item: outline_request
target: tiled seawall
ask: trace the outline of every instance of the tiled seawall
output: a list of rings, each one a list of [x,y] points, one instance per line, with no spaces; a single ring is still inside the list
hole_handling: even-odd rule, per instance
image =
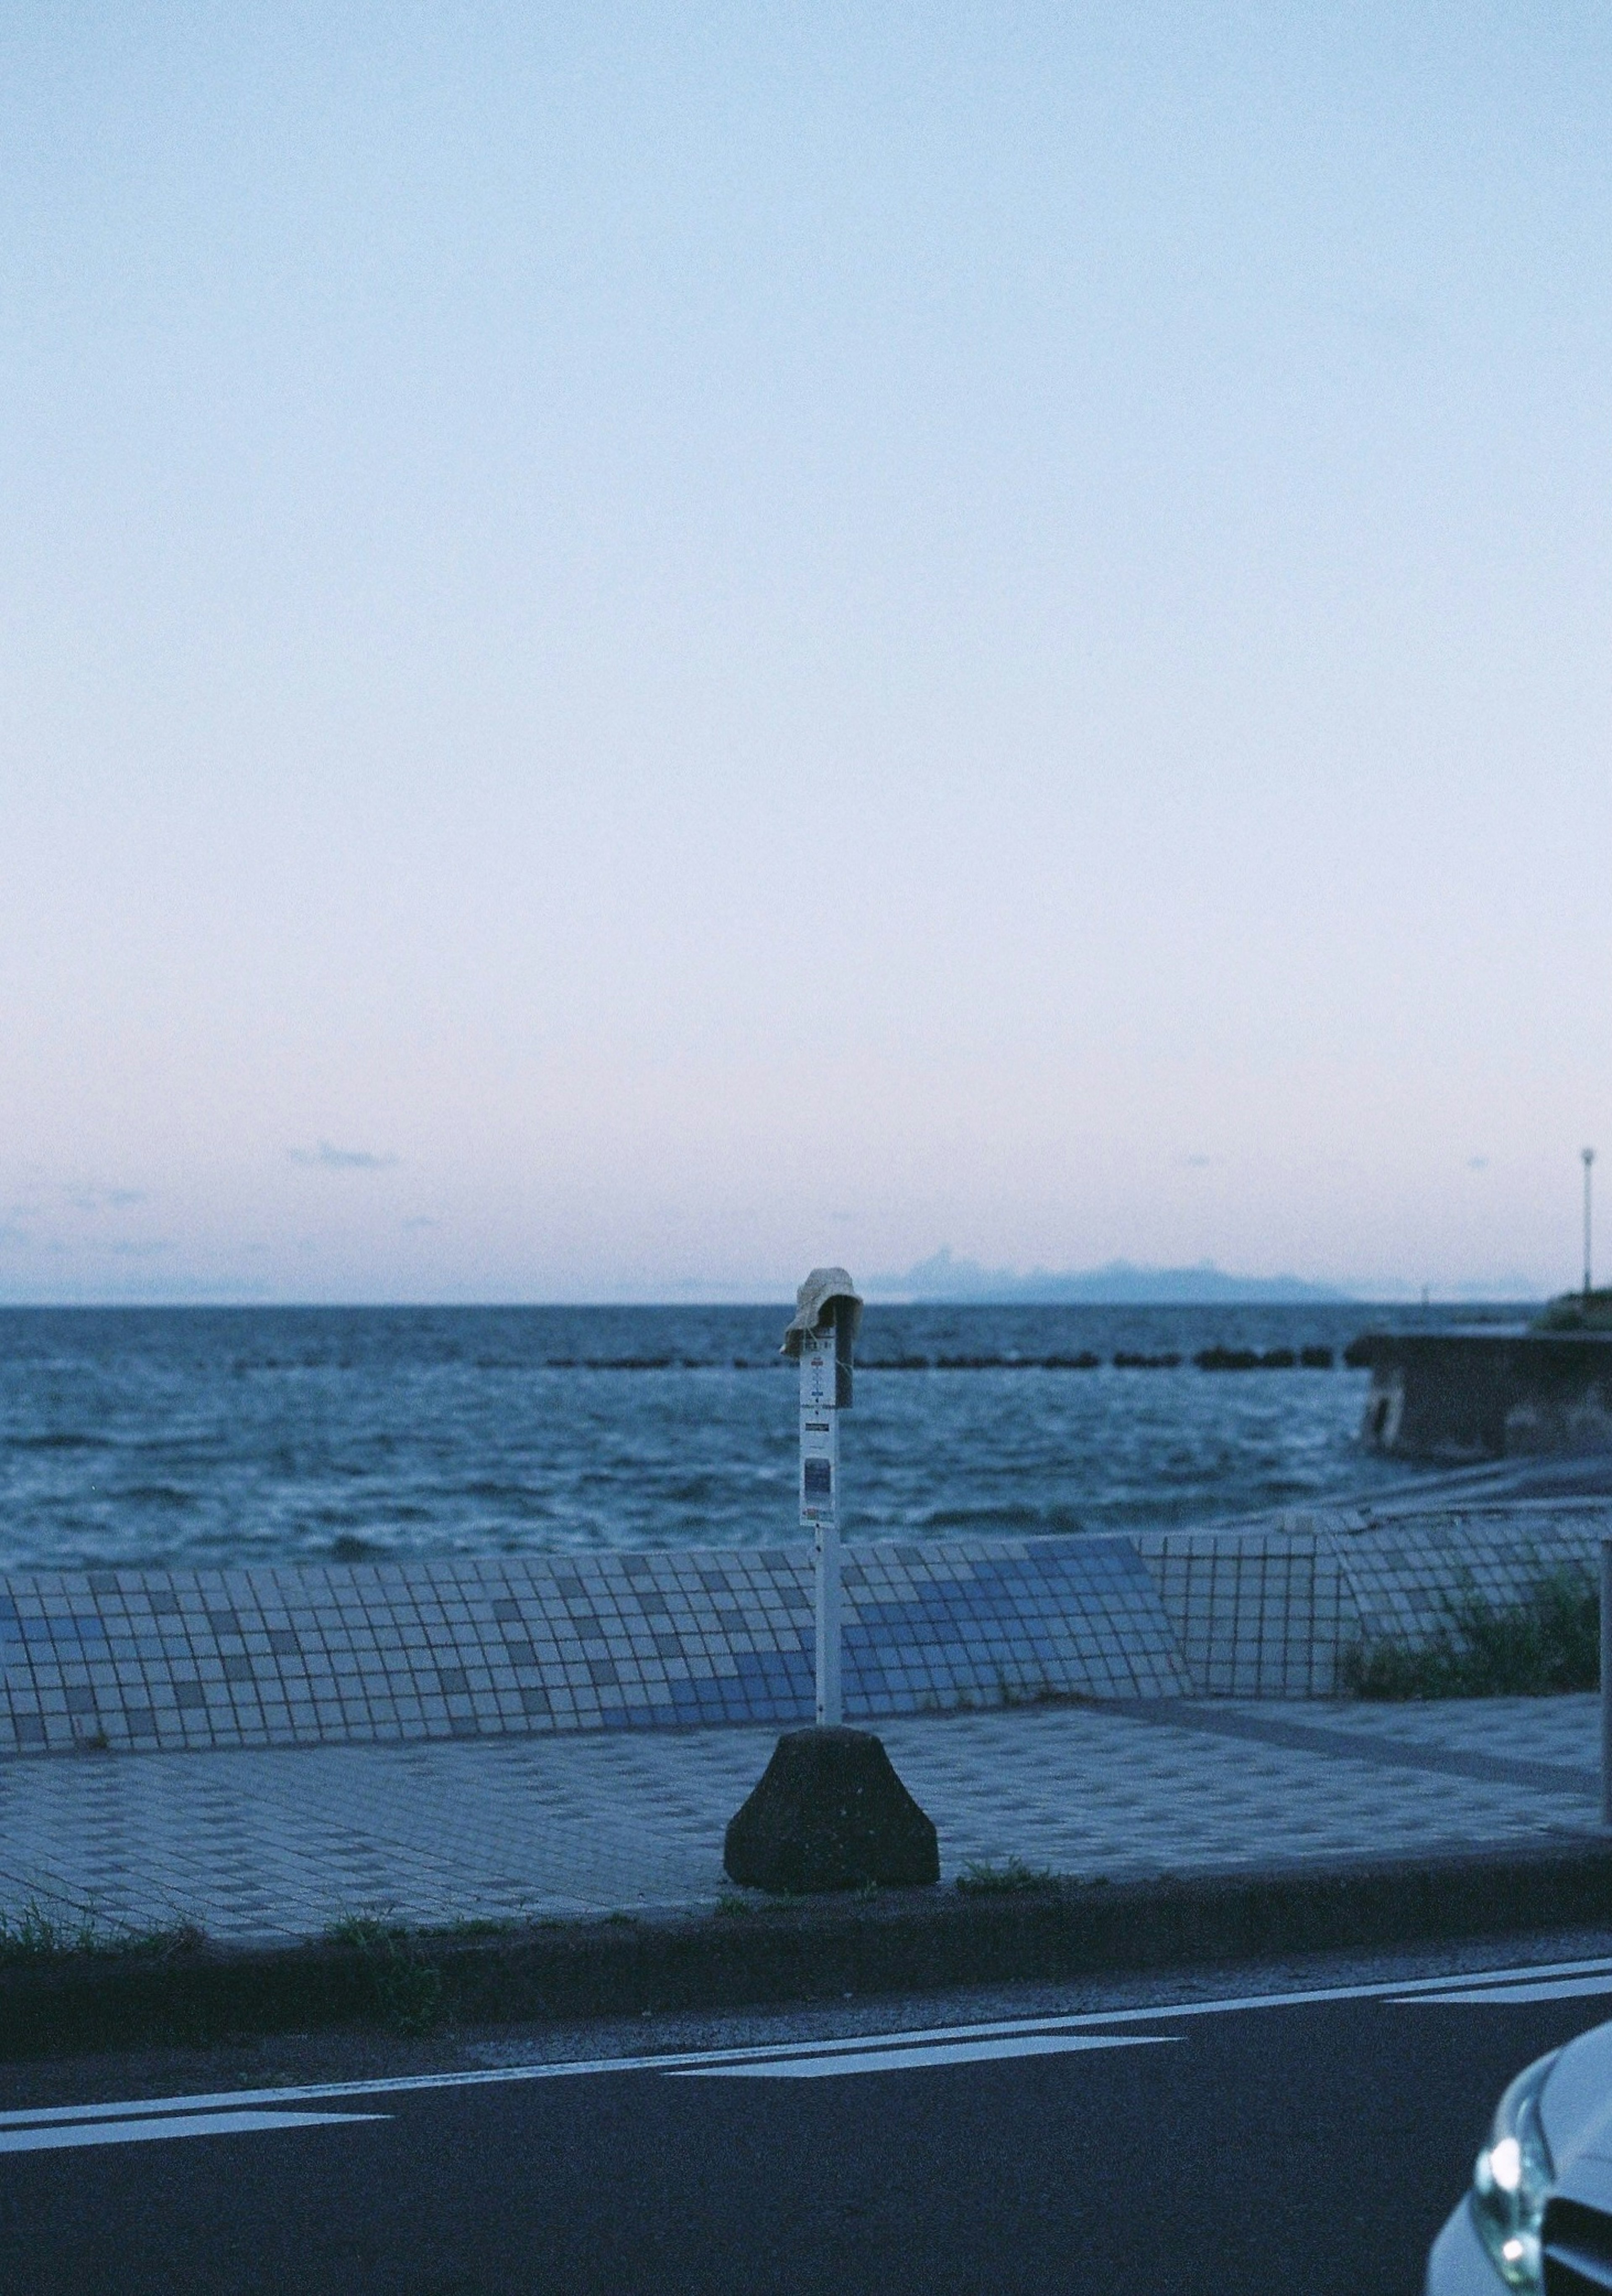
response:
[[[1542,1572],[1567,1565],[1596,1569],[1600,1541],[1612,1536],[1612,1505],[1555,1501],[1404,1514],[1385,1519],[1344,1510],[1287,1516],[1279,1525],[1141,1535],[1134,1543],[1156,1583],[1181,1657],[1199,1693],[1215,1697],[1329,1697],[1338,1689],[1340,1653],[1351,1644],[1387,1637],[1418,1641],[1448,1620],[1451,1605],[1469,1589],[1496,1603],[1509,1600]]]
[[[810,1718],[812,1674],[811,1557],[802,1547],[233,1571],[53,1573],[0,1581],[0,1752],[243,1746],[660,1726],[729,1721],[793,1724]],[[1542,1567],[1590,1561],[1612,1529],[1612,1506],[1557,1504],[1371,1521],[1341,1513],[1237,1529],[1103,1538],[851,1546],[846,1553],[844,1673],[848,1719],[994,1705],[1057,1693],[1100,1699],[1180,1695],[1328,1696],[1336,1687],[1340,1650],[1363,1636],[1425,1634],[1465,1586],[1502,1598]]]
[[[0,1751],[44,1751],[103,1742],[114,1748],[224,1747],[811,1718],[813,1633],[810,1550],[799,1547],[198,1573],[107,1572],[13,1578],[0,1587],[0,1664],[4,1669]],[[843,1675],[848,1718],[1001,1703],[1054,1686],[1100,1697],[1176,1694],[1190,1687],[1151,1576],[1128,1540],[1103,1539],[862,1546],[846,1553]]]

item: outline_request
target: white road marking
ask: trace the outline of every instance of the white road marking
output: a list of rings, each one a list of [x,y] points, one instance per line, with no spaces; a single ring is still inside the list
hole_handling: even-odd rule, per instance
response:
[[[1526,2003],[1602,1996],[1612,1993],[1612,1974],[1509,1983],[1450,1990],[1439,1995],[1411,1995],[1396,1997],[1394,2005],[1419,2005],[1430,2002],[1435,2005],[1444,2004]]]
[[[332,2113],[278,2111],[238,2111],[166,2114],[142,2118],[119,2117],[91,2121],[53,2122],[0,2130],[0,2151],[12,2152],[221,2136],[234,2136],[273,2130],[355,2124],[391,2120],[391,2115]]]
[[[1493,1970],[1420,1980],[1396,1980],[1155,2005],[1139,2007],[966,2024],[791,2044],[545,2062],[452,2072],[0,2112],[0,2128],[241,2108],[258,2108],[374,2096],[392,2096],[579,2077],[704,2069],[875,2050],[1039,2034],[1067,2034],[1139,2024],[1177,2023],[1190,2018],[1376,1999],[1395,2006],[1436,2000],[1504,2000],[1507,1988],[1612,1978],[1612,1956],[1590,1960]]]
[[[758,2062],[678,2067],[665,2077],[679,2079],[809,2079],[893,2071],[1040,2055],[1152,2046],[1181,2038],[1176,2035],[1111,2035],[1058,2034],[1012,2037],[907,2047],[875,2045],[831,2055],[779,2057]]]

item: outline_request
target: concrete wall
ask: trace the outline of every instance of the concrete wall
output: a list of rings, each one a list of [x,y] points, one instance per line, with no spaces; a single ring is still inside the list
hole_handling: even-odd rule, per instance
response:
[[[1368,1334],[1354,1346],[1370,1357],[1372,1379],[1362,1416],[1361,1437],[1369,1447],[1392,1455],[1462,1460],[1542,1452],[1612,1449],[1612,1335],[1492,1331]]]

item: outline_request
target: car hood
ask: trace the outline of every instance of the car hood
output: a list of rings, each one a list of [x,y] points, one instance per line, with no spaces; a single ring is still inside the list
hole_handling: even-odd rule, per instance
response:
[[[1595,2199],[1599,2206],[1612,2206],[1612,2022],[1597,2027],[1567,2045],[1558,2057],[1540,2096],[1540,2117],[1559,2186],[1570,2185],[1585,2199]]]

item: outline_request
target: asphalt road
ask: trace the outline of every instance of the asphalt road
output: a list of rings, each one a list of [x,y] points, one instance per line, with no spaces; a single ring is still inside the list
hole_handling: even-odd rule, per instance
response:
[[[1521,2062],[1612,2014],[1612,1963],[1225,2002],[1209,2001],[917,2031],[758,2044],[753,2049],[220,2094],[10,2109],[0,2115],[0,2286],[7,2296],[122,2295],[514,2296],[514,2292],[989,2292],[989,2296],[1199,2296],[1291,2291],[1308,2296],[1413,2296],[1430,2238],[1462,2188],[1496,2095]]]

